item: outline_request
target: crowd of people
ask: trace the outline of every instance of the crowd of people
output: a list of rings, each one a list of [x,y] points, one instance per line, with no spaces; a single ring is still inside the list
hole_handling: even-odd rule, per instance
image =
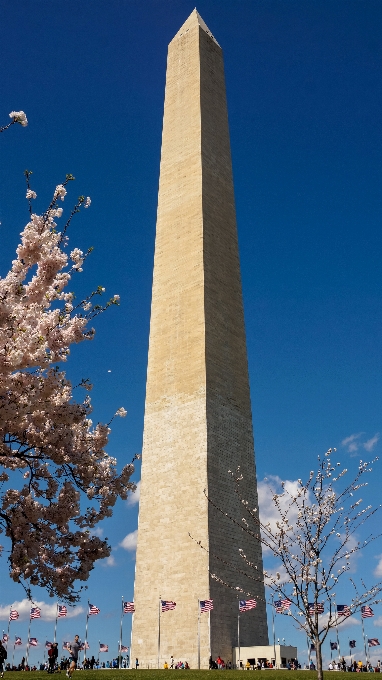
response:
[[[349,666],[343,656],[342,659],[338,661],[330,661],[328,666],[328,670],[333,671],[361,672],[374,672],[381,673],[381,663],[378,659],[377,665],[373,666],[369,661],[365,664],[360,660],[358,661],[354,660]]]

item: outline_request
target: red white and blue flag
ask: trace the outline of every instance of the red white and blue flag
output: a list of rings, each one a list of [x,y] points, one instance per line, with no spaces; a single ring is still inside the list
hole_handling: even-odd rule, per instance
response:
[[[90,647],[90,646],[87,642],[83,642],[82,644],[81,642],[79,649],[82,651],[86,650],[84,649],[89,649]]]
[[[121,653],[125,652],[124,653],[128,652],[128,649],[130,649],[126,646],[121,645],[120,650]]]
[[[67,615],[67,607],[64,605],[58,605],[58,612],[57,614],[58,618],[61,617],[66,617]]]
[[[253,599],[248,599],[250,600],[240,600],[239,603],[239,611],[242,612],[247,611],[256,607],[257,605],[257,601]]]
[[[33,637],[31,638],[29,638],[29,645],[32,646],[37,646],[38,642],[37,638]]]
[[[89,610],[88,615],[96,615],[100,613],[100,609],[94,605],[89,603]]]
[[[332,650],[336,650],[338,649],[338,645],[337,642],[330,642],[330,649]]]
[[[170,610],[174,610],[176,606],[176,603],[172,601],[165,601],[161,600],[161,608],[162,612],[168,611]]]
[[[356,640],[349,640],[349,647],[351,648],[355,648],[356,646]]]
[[[278,600],[274,602],[274,606],[276,611],[276,613],[283,613],[289,609],[292,603],[288,598]]]
[[[17,645],[21,645],[22,643],[22,641],[20,637],[19,636],[15,636],[15,640],[14,644]]]
[[[125,613],[134,613],[135,611],[135,609],[134,602],[124,602],[123,607],[124,614]]]
[[[7,643],[9,639],[8,633],[7,635],[3,630],[3,633],[2,642],[6,642]]]
[[[53,643],[49,641],[46,641],[45,643],[45,647],[46,649],[50,649],[52,647]]]
[[[374,646],[379,646],[380,644],[378,639],[376,638],[371,638],[373,639],[368,639],[368,643],[369,647]]]
[[[107,644],[99,643],[99,652],[108,652],[109,649]]]
[[[19,618],[19,613],[15,610],[11,609],[10,612],[9,621],[16,620]]]
[[[374,613],[371,607],[365,605],[361,607],[361,614],[362,618],[366,618],[373,617],[374,615]]]
[[[37,607],[32,607],[30,610],[30,617],[31,621],[33,619],[41,618],[41,610]]]
[[[71,650],[71,646],[69,641],[64,641],[62,647],[63,651],[64,650],[70,651]]]
[[[348,605],[337,605],[337,613],[339,616],[343,616],[347,617],[351,616],[351,611]]]
[[[309,610],[309,614],[314,614],[317,612],[318,614],[322,614],[324,611],[324,605],[321,603],[308,603]]]
[[[200,612],[202,613],[210,611],[213,609],[213,600],[211,599],[207,599],[209,600],[200,601]]]

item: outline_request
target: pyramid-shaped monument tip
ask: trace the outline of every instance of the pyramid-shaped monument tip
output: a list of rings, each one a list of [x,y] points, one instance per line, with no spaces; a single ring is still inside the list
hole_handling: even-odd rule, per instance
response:
[[[196,8],[195,8],[174,37],[174,38],[178,38],[189,30],[198,25],[201,29],[205,31],[216,44],[219,45],[216,39],[211,32],[198,12]]]

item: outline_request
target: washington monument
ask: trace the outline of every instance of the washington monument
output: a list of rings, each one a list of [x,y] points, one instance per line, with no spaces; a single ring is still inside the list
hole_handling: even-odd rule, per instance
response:
[[[195,9],[170,43],[168,53],[157,220],[145,412],[141,486],[134,600],[135,604],[131,656],[139,658],[140,668],[161,666],[173,656],[197,669],[199,647],[201,668],[208,668],[210,654],[228,661],[237,642],[238,592],[220,582],[244,588],[258,605],[240,617],[241,646],[268,644],[264,583],[244,580],[235,567],[245,567],[239,552],[240,547],[263,575],[261,545],[248,541],[245,533],[214,508],[214,504],[241,522],[243,512],[229,471],[241,466],[243,496],[254,509],[258,503],[244,322],[222,50]],[[213,611],[199,614],[199,600],[213,599]],[[176,608],[160,613],[159,600],[175,602]]]

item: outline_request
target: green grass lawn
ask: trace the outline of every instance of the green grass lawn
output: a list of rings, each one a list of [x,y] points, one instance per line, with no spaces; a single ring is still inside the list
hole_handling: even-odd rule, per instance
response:
[[[237,680],[239,673],[244,674],[243,680],[246,680],[246,674],[250,674],[249,680],[254,676],[258,680],[306,680],[309,678],[315,679],[317,674],[313,671],[262,670],[258,671],[243,671],[233,670],[229,671],[187,670],[127,670],[123,669],[119,670],[114,670],[82,671],[76,671],[72,680],[121,680],[125,677],[125,680],[165,680],[167,676],[172,676],[167,680],[214,680],[214,676],[217,676],[215,680]],[[15,671],[10,674],[5,674],[6,680],[25,680],[27,673]],[[48,680],[48,675],[46,672],[34,671],[32,675],[33,680]],[[59,674],[55,674],[53,677],[65,679],[65,672],[63,671]],[[327,680],[329,675],[334,680],[333,676],[333,672],[325,671],[324,674]],[[334,677],[338,677],[338,672],[336,672]]]

